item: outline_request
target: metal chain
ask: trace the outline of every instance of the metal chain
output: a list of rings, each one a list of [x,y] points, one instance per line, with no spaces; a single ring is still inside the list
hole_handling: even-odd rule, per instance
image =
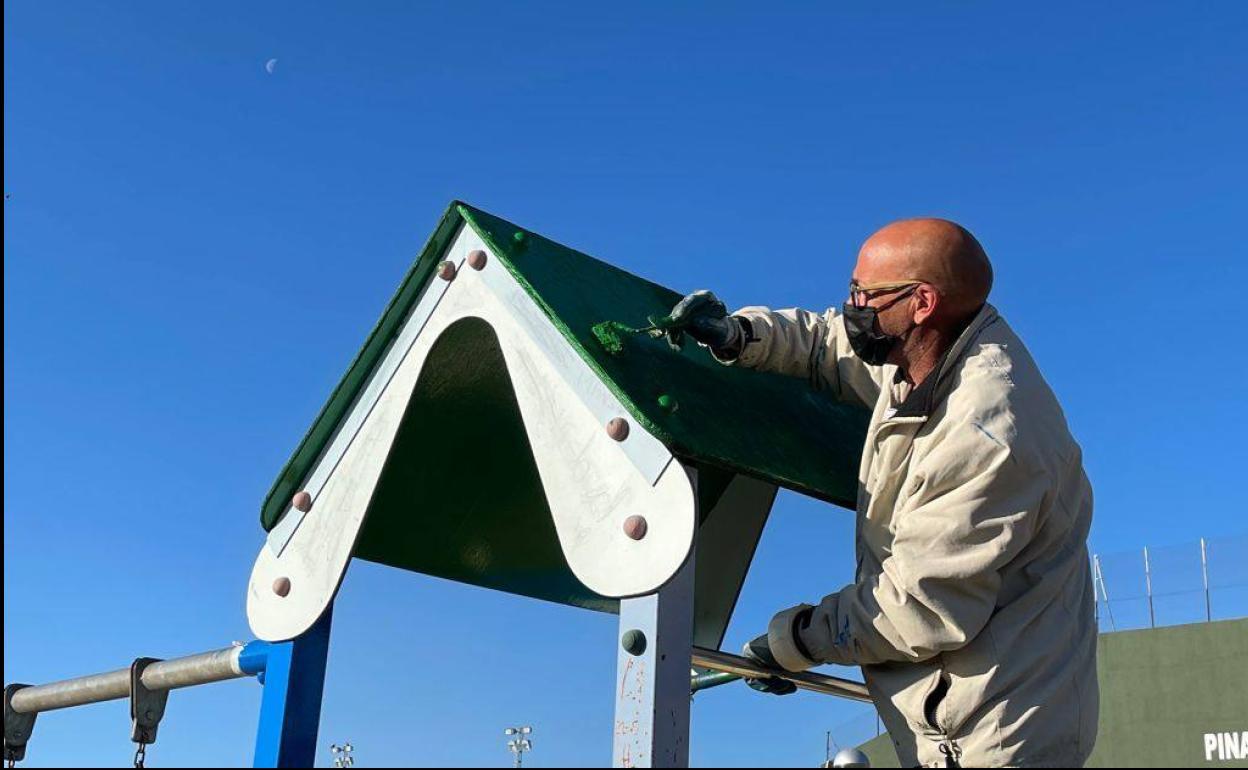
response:
[[[146,750],[147,744],[139,742],[134,759],[134,768],[145,768]]]
[[[9,768],[16,768],[16,759],[11,757],[6,759],[6,766]]]

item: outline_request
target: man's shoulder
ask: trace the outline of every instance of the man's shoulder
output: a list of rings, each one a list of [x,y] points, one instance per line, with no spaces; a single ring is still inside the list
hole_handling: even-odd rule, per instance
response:
[[[1055,450],[1065,454],[1069,437],[1064,414],[1053,391],[1045,380],[1030,352],[1002,316],[996,316],[968,347],[952,376],[954,380],[948,399],[946,413],[950,429],[976,431],[984,438],[1019,454],[1037,451],[1046,454]]]

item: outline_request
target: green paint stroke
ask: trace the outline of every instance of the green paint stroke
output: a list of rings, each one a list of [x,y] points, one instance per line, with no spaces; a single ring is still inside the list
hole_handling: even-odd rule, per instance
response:
[[[679,343],[671,339],[671,333],[677,329],[678,325],[668,316],[661,319],[648,318],[649,325],[641,328],[634,328],[615,321],[606,321],[594,325],[590,328],[594,336],[605,350],[612,356],[617,356],[623,353],[625,340],[629,336],[637,334],[646,334],[654,339],[668,335],[674,349],[679,349]]]
[[[592,326],[592,333],[599,343],[607,353],[613,356],[621,355],[624,351],[625,337],[639,331],[615,321],[605,321]]]

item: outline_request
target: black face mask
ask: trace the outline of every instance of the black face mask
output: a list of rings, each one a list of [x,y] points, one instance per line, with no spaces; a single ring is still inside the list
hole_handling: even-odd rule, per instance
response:
[[[885,364],[892,350],[901,341],[901,337],[884,333],[879,326],[878,315],[879,310],[886,309],[909,296],[917,286],[911,288],[879,308],[871,307],[856,308],[849,301],[844,304],[842,313],[849,343],[854,352],[867,364],[880,367]]]

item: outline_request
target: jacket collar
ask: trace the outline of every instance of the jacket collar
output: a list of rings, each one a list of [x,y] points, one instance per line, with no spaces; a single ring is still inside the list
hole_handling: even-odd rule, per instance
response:
[[[996,310],[991,304],[984,305],[942,357],[935,370],[916,387],[911,392],[891,416],[891,418],[915,418],[926,419],[931,413],[937,401],[938,392],[942,390],[941,386],[957,362],[962,358],[971,344],[985,328],[999,317]]]

